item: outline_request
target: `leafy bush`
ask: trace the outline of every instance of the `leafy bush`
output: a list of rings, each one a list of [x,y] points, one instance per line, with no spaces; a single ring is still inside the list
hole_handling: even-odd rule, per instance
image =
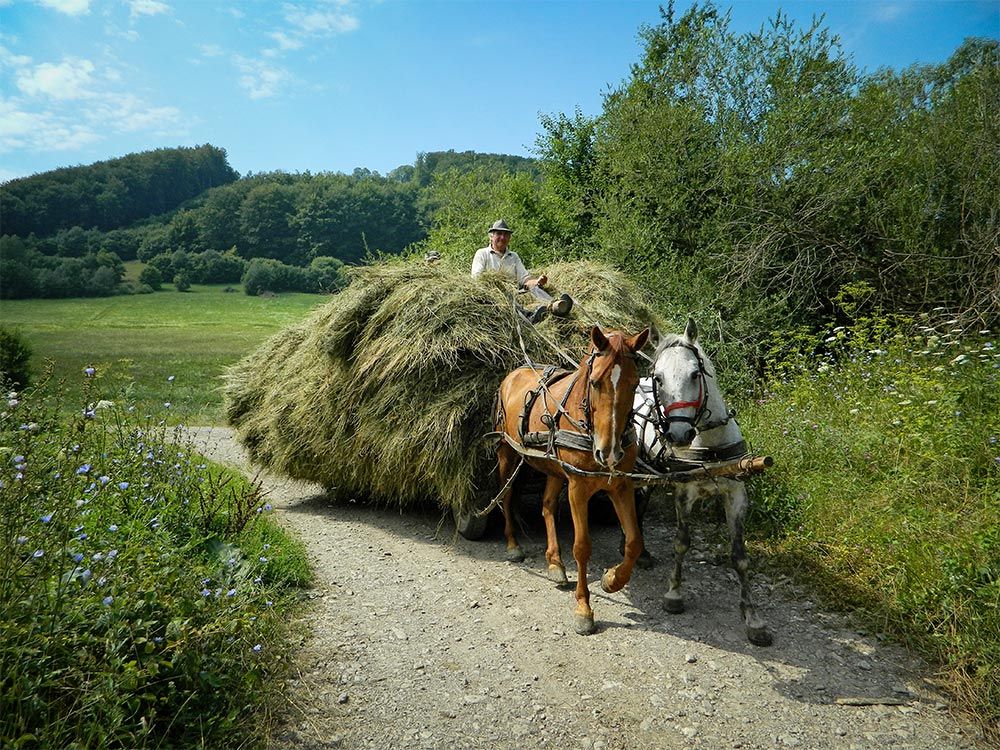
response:
[[[969,337],[956,332],[954,319],[934,323],[925,315],[919,326],[868,316],[850,327],[836,327],[820,339],[800,337],[783,359],[776,360],[766,396],[743,412],[743,421],[757,448],[776,456],[776,468],[757,486],[756,513],[784,533],[777,551],[792,558],[795,568],[809,570],[841,604],[860,611],[878,627],[888,629],[949,666],[957,687],[995,730],[1000,716],[1000,527],[1000,347],[988,332]]]
[[[173,277],[173,282],[177,291],[182,292],[189,291],[191,286],[190,276],[187,271],[180,271]]]
[[[153,290],[159,290],[163,282],[163,275],[160,269],[153,265],[146,265],[139,274],[139,282],[147,285]]]
[[[209,465],[156,419],[135,420],[134,410],[99,398],[99,377],[88,367],[87,405],[68,418],[57,414],[65,394],[45,384],[12,398],[0,421],[0,744],[4,747],[236,747],[259,741],[286,657],[288,607],[308,574],[303,550],[266,518],[269,509],[257,489],[229,471]]]
[[[19,332],[0,325],[0,387],[7,387],[11,386],[24,387],[28,385],[30,376],[29,363],[32,351],[30,347]]]
[[[247,267],[247,261],[237,255],[234,247],[225,253],[209,250],[194,256],[194,277],[200,283],[208,284],[227,283],[239,283]]]
[[[248,265],[242,279],[245,293],[249,295],[256,295],[264,292],[295,291],[312,292],[317,291],[317,281],[308,269],[284,264],[279,261],[268,258],[254,258]]]

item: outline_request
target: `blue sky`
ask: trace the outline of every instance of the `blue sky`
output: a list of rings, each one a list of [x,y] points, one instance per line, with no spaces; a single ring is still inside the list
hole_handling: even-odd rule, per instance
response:
[[[638,28],[659,21],[658,2],[620,1],[313,0],[0,0],[0,180],[153,148],[210,143],[227,149],[231,165],[239,171],[349,171],[361,166],[383,173],[414,160],[418,152],[450,149],[530,155],[543,113],[600,111],[603,92],[624,79],[640,53]],[[858,65],[868,69],[945,61],[966,36],[1000,37],[1000,0],[922,0],[783,2],[744,0],[731,4],[734,31],[756,30],[780,8],[804,26],[820,13]]]

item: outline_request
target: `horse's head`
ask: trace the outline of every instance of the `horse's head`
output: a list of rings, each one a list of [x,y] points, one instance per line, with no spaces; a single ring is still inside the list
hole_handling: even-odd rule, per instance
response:
[[[706,378],[714,376],[710,362],[697,343],[698,330],[694,320],[689,317],[683,336],[667,335],[661,341],[654,356],[653,377],[659,409],[667,427],[663,435],[667,442],[679,446],[687,446],[697,434],[697,425],[705,410],[708,393]]]
[[[591,330],[591,339],[594,347],[589,362],[587,383],[594,457],[600,465],[613,469],[625,455],[622,438],[630,423],[630,414],[639,377],[634,355],[645,345],[649,335],[648,327],[635,336],[628,337],[618,332],[603,333],[597,325]]]

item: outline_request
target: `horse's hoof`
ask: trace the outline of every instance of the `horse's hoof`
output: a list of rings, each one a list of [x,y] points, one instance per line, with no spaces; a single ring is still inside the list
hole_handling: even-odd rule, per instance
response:
[[[668,613],[675,614],[682,614],[685,610],[685,604],[683,598],[666,595],[663,600],[663,607]]]
[[[565,570],[563,567],[556,565],[550,565],[548,568],[548,578],[558,586],[568,586],[568,581]]]
[[[579,615],[576,615],[574,619],[574,624],[575,632],[580,635],[591,635],[596,629],[593,616],[587,617]]]
[[[771,646],[774,638],[766,626],[753,627],[747,626],[746,631],[747,637],[751,644],[763,647]]]
[[[601,588],[607,593],[613,593],[619,590],[624,584],[614,587],[615,583],[615,575],[616,571],[614,567],[610,569],[606,570],[601,579]]]
[[[646,570],[652,569],[656,564],[656,559],[645,550],[644,550],[637,559],[635,563],[635,566],[641,569]]]
[[[509,562],[516,563],[523,562],[525,558],[525,552],[518,546],[512,548],[508,548],[505,555],[505,559]]]

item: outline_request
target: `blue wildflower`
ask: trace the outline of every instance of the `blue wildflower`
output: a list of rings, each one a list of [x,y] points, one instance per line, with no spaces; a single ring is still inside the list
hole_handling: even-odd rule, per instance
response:
[[[109,531],[114,532],[118,531],[119,527],[115,524],[111,524],[109,527]]]
[[[203,588],[200,592],[201,597],[207,597],[211,595],[211,591],[207,588]]]
[[[114,600],[113,596],[110,596],[110,595],[105,597],[102,601],[103,605],[106,606],[110,606]]]
[[[27,537],[25,536],[18,536],[17,539],[17,544],[23,544],[27,542]]]
[[[26,458],[22,455],[18,455],[13,457],[12,462],[16,464],[24,463],[25,459]]]
[[[236,593],[236,589],[234,588],[229,590],[228,590],[226,595],[227,597],[231,597],[235,595]]]
[[[117,549],[113,549],[107,553],[107,560],[110,561],[114,560],[117,556],[118,555],[118,551]]]
[[[173,375],[171,375],[167,377],[167,381],[169,382],[173,382],[175,380],[175,376]]]
[[[90,377],[94,375],[96,371],[94,367],[90,366],[87,366],[89,367],[84,368],[83,373],[88,377]]]
[[[76,470],[76,474],[81,475],[79,474],[84,474],[88,473],[91,469],[91,464],[85,463]]]
[[[77,562],[81,562],[84,556],[82,553],[74,553],[72,556],[74,561]]]
[[[35,558],[41,558],[44,554],[44,550],[41,549],[37,549],[33,554],[34,559]]]
[[[262,648],[261,644],[257,644],[252,647],[252,651],[256,653],[259,653],[262,649]]]
[[[130,486],[129,482],[125,481],[123,481],[118,484],[118,488],[121,490],[126,490]]]
[[[106,485],[111,481],[109,476],[103,475],[99,477],[99,480],[102,486]]]
[[[89,582],[92,577],[92,571],[89,569],[85,569],[80,573],[80,577],[84,583]]]
[[[48,513],[41,516],[39,520],[43,523],[49,523],[51,520],[53,515],[52,513]]]

